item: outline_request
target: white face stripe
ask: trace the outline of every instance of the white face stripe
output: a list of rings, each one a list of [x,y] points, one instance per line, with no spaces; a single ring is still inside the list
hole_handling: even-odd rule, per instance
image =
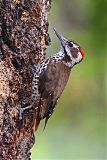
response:
[[[72,58],[72,65],[79,63],[82,59],[83,58],[80,52],[78,52],[78,57],[76,58]]]
[[[73,48],[78,48],[79,46],[72,42],[73,46]]]

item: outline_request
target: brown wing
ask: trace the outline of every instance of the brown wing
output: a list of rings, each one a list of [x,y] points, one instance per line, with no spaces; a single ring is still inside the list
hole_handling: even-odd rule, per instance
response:
[[[40,101],[39,107],[40,105],[39,115],[40,119],[42,119],[48,116],[49,116],[49,115],[52,111],[57,101],[57,100],[60,96],[62,92],[65,87],[66,84],[69,77],[70,72],[69,68],[67,68],[64,64],[60,63],[56,63],[52,61],[51,61],[48,66],[46,70],[40,75],[39,85]]]

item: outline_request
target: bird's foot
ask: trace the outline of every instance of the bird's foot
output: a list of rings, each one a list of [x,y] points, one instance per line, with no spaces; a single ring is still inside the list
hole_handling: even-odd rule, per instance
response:
[[[21,129],[23,125],[23,115],[25,111],[32,108],[32,105],[26,106],[26,104],[21,104],[21,106],[20,106],[20,110],[19,110],[18,127],[19,127],[19,129]],[[26,107],[25,107],[26,106]]]

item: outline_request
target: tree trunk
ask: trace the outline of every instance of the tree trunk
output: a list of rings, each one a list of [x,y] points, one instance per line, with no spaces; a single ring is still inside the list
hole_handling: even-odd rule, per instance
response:
[[[34,134],[34,129],[33,129],[35,118],[35,110],[31,109],[23,115],[23,123],[20,129],[19,116],[20,106],[22,102],[27,103],[29,102],[29,98],[31,93],[31,84],[33,76],[31,69],[31,65],[40,63],[45,57],[45,51],[46,47],[45,46],[50,44],[50,39],[48,33],[48,23],[47,18],[48,14],[51,4],[51,0],[0,0],[0,160],[26,160],[30,159],[30,150],[33,145],[35,141]]]

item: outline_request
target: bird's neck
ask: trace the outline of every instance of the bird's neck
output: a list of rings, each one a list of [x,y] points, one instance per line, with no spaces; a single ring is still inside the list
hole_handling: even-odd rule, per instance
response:
[[[59,61],[63,59],[65,55],[64,54],[62,51],[60,51],[54,55],[53,58],[57,61]]]
[[[60,51],[53,56],[57,63],[58,62],[62,62],[62,63],[70,68],[72,67],[72,61],[64,52]]]

